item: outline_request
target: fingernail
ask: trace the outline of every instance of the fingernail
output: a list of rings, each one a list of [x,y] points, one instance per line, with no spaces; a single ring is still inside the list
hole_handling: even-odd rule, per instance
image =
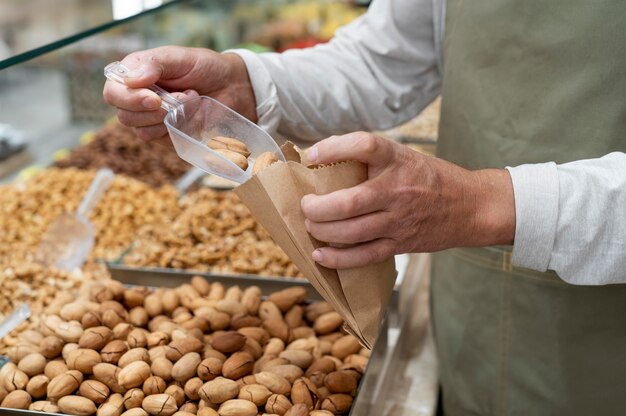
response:
[[[307,219],[305,219],[305,222],[304,222],[306,230],[309,232],[310,232],[310,221]]]
[[[312,253],[312,257],[314,261],[319,263],[319,262],[323,261],[323,254],[321,250],[317,249]]]
[[[142,76],[143,74],[144,76],[144,71],[141,69],[132,69],[127,73],[127,77],[130,78],[137,78]]]
[[[142,105],[147,109],[154,109],[158,108],[160,104],[158,99],[156,97],[152,96],[148,96],[142,100]]]
[[[314,145],[314,146],[309,149],[307,153],[307,155],[308,159],[312,162],[317,162],[319,156],[317,146]]]

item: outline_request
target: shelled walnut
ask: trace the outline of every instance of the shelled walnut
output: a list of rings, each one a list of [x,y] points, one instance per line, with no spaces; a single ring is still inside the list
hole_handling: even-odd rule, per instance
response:
[[[108,167],[116,173],[128,176],[146,183],[154,187],[163,186],[179,178],[189,169],[190,165],[179,157],[170,142],[154,144],[143,141],[136,136],[132,129],[113,121],[94,133],[93,140],[72,150],[68,158],[57,162],[54,166],[62,168],[74,167],[75,168],[96,170],[103,167]]]
[[[46,410],[86,416],[92,415],[149,414],[154,416],[187,415],[255,415],[263,413],[288,415],[345,414],[349,411],[368,359],[368,352],[363,350],[352,336],[341,332],[341,323],[336,324],[325,315],[334,312],[326,302],[306,304],[307,290],[299,286],[278,291],[263,300],[259,287],[226,287],[220,282],[209,282],[197,276],[188,283],[175,288],[124,287],[117,281],[90,282],[80,288],[79,297],[70,301],[54,314],[41,315],[36,329],[19,335],[20,344],[3,351],[13,361],[0,369],[0,391],[5,391],[0,406],[36,410]],[[87,326],[75,319],[81,311],[88,311],[98,316],[113,313],[120,318],[100,326]],[[147,319],[136,325],[129,322],[132,311],[146,310]],[[143,332],[146,342],[144,346],[132,348],[127,344]],[[103,346],[100,342],[80,343],[83,338],[93,341],[92,333],[99,333],[109,341]],[[318,320],[325,323],[322,334],[314,328]],[[111,361],[111,351],[116,351],[122,355]],[[48,348],[59,343],[63,348]],[[59,368],[53,373],[53,362]]]
[[[230,191],[220,192],[208,189],[201,189],[182,198],[180,202],[181,212],[173,223],[160,226],[145,226],[138,233],[138,237],[132,249],[123,260],[128,265],[178,268],[219,273],[245,273],[274,276],[302,277],[299,271],[282,250],[271,239],[268,234],[234,193]]]
[[[50,224],[61,214],[76,211],[94,175],[92,171],[50,168],[45,170],[26,182],[0,186],[0,265],[10,262],[29,260]],[[178,213],[178,194],[173,187],[166,186],[156,190],[143,183],[118,174],[111,185],[93,211],[90,217],[96,232],[95,246],[92,254],[93,258],[115,259],[128,247],[133,240],[139,228],[145,225],[169,224]]]

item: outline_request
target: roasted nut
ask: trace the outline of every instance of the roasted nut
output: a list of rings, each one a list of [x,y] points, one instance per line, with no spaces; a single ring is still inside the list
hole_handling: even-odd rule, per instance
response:
[[[17,409],[28,409],[32,401],[31,397],[26,391],[22,390],[15,390],[8,393],[6,397],[1,401],[0,407],[12,408]]]
[[[341,414],[345,413],[349,410],[351,406],[353,401],[351,396],[346,394],[333,394],[324,399],[321,406],[322,410],[327,410],[335,414]]]
[[[300,378],[294,382],[291,391],[291,399],[294,404],[305,404],[309,410],[315,409],[318,405],[319,400],[317,388],[314,383],[307,378]]]
[[[102,325],[102,321],[101,317],[99,313],[94,311],[88,311],[82,316],[81,321],[81,323],[84,329],[85,329]]]
[[[261,302],[258,313],[259,317],[264,321],[269,320],[283,320],[283,316],[280,309],[274,302],[268,300]]]
[[[209,407],[198,408],[197,416],[219,416],[218,412],[215,410]]]
[[[263,321],[263,328],[268,332],[271,337],[275,337],[287,342],[289,338],[289,328],[285,321],[281,319],[279,320],[268,320]]]
[[[282,365],[278,365],[269,367],[267,371],[278,375],[283,377],[291,384],[296,380],[304,375],[303,370],[299,367],[292,364],[286,364]]]
[[[75,343],[79,340],[83,333],[83,329],[81,324],[77,321],[71,321],[67,322],[61,322],[54,330],[55,334],[64,341],[70,343]]]
[[[43,373],[47,362],[45,357],[39,353],[33,353],[24,357],[19,363],[17,367],[25,373],[30,377]]]
[[[245,327],[237,329],[237,332],[247,337],[254,339],[262,345],[270,339],[269,333],[265,329],[258,327]]]
[[[147,347],[152,348],[158,346],[163,346],[167,345],[170,340],[168,334],[158,331],[154,331],[156,332],[149,333],[146,338],[147,340]]]
[[[51,380],[58,375],[64,373],[68,371],[68,367],[63,361],[59,360],[55,360],[47,363],[44,370],[44,374]]]
[[[40,398],[45,396],[47,391],[47,387],[50,381],[48,377],[42,374],[37,375],[30,379],[26,387],[26,390],[30,396],[36,399]]]
[[[105,384],[96,380],[85,380],[80,384],[79,391],[80,395],[89,399],[95,403],[100,404],[104,402],[107,398],[109,396],[110,390]]]
[[[146,396],[160,394],[164,392],[167,387],[165,381],[161,377],[155,376],[149,376],[145,381],[142,388],[144,393]]]
[[[79,348],[80,348],[78,344],[76,343],[66,343],[63,347],[62,352],[62,356],[66,363],[69,358],[70,353]]]
[[[196,352],[191,352],[186,354],[177,361],[173,366],[172,370],[171,375],[173,379],[179,381],[184,382],[190,379],[196,374],[198,367],[202,360],[200,355]]]
[[[29,410],[50,413],[59,413],[59,409],[57,405],[56,404],[49,401],[41,400],[43,401],[37,401],[32,403],[28,408]]]
[[[57,400],[64,396],[70,395],[78,389],[83,380],[83,376],[82,373],[76,370],[68,370],[68,371],[51,379],[47,387],[47,398],[53,400]]]
[[[328,389],[332,393],[345,393],[349,394],[355,392],[357,385],[357,379],[354,374],[348,371],[335,371],[327,374],[324,380],[324,384]]]
[[[313,328],[318,334],[322,335],[330,333],[335,331],[339,329],[343,323],[343,320],[340,314],[334,311],[332,311],[323,314],[316,318],[314,323]]]
[[[147,416],[148,414],[143,408],[139,407],[136,407],[125,411],[121,416]]]
[[[265,406],[266,412],[277,414],[283,416],[292,406],[292,404],[287,397],[281,394],[274,394],[269,397]]]
[[[107,363],[113,364],[117,365],[120,358],[129,350],[125,342],[121,340],[113,340],[108,343],[104,346],[100,352],[102,362]]]
[[[75,320],[76,321],[80,321],[83,315],[87,312],[87,308],[84,304],[77,302],[72,302],[67,304],[62,307],[59,314],[61,318],[67,321]]]
[[[71,352],[68,357],[67,362],[68,368],[82,372],[84,374],[92,374],[93,370],[93,367],[97,364],[101,363],[101,356],[97,351],[90,349],[83,348],[79,348]]]
[[[155,395],[150,395],[145,398],[142,403],[142,408],[147,412],[152,415],[157,416],[169,416],[176,412],[178,408],[175,399],[171,396],[167,394],[153,394]]]
[[[308,416],[309,414],[309,410],[305,404],[295,404],[289,409],[288,409],[284,416]]]
[[[257,383],[263,385],[273,392],[273,393],[285,395],[290,393],[291,389],[291,384],[283,377],[279,375],[266,371],[258,373],[255,376]]]
[[[220,359],[214,357],[210,357],[205,359],[198,365],[197,372],[198,377],[204,381],[208,381],[212,380],[218,376],[222,373],[222,369],[223,363]]]
[[[179,407],[178,413],[182,412],[189,413],[192,415],[196,415],[198,411],[198,404],[194,402],[187,402],[185,403]],[[188,415],[181,415],[184,416],[190,416]]]
[[[239,392],[239,385],[234,381],[221,377],[207,382],[202,386],[198,392],[199,396],[204,400],[212,403],[219,404],[224,402],[237,396]]]
[[[257,174],[264,169],[277,162],[278,160],[277,156],[271,152],[264,152],[259,155],[255,160],[253,168],[253,175]]]
[[[341,360],[342,360],[351,354],[355,354],[359,352],[361,348],[361,346],[358,341],[354,336],[350,335],[345,335],[339,339],[333,344],[331,352],[333,356]]]
[[[48,359],[52,359],[56,357],[61,353],[64,343],[61,339],[56,336],[52,335],[44,338],[43,339],[40,344],[40,350],[42,355]]]
[[[166,356],[170,361],[174,362],[180,359],[181,357],[190,352],[198,352],[202,351],[203,343],[194,337],[178,340],[173,341],[168,344],[166,352]]]
[[[200,398],[198,391],[205,382],[198,377],[194,377],[186,381],[184,388],[185,395],[191,400],[199,400]]]
[[[0,381],[7,392],[11,392],[17,390],[23,390],[26,388],[29,378],[23,371],[19,369],[13,363],[9,362],[4,365],[0,371]]]
[[[182,406],[185,400],[185,394],[184,390],[180,386],[172,384],[166,388],[165,393],[173,397],[174,397],[175,400],[178,406]]]
[[[307,351],[299,350],[287,350],[279,353],[279,357],[287,359],[290,363],[296,365],[302,369],[306,369],[312,364],[313,360],[313,355]]]
[[[250,157],[250,152],[246,144],[239,140],[233,138],[222,136],[216,136],[207,142],[207,146],[214,150],[223,150],[225,149],[239,154],[246,158]]]
[[[305,374],[309,378],[312,374],[319,373],[327,374],[338,369],[334,361],[328,357],[322,357],[322,358],[315,360],[307,370]]]
[[[251,384],[242,386],[239,392],[238,397],[240,399],[247,400],[253,402],[257,406],[262,406],[266,403],[268,398],[273,394],[267,387],[259,384]]]
[[[225,332],[214,336],[211,342],[211,345],[214,349],[223,353],[232,353],[240,350],[245,344],[246,336],[238,332]]]
[[[226,149],[214,149],[215,152],[234,163],[243,170],[247,170],[248,166],[248,161],[246,157],[239,153]]]
[[[94,402],[85,397],[77,396],[66,396],[59,399],[57,403],[59,408],[63,413],[80,416],[88,416],[96,413],[96,407]]]
[[[129,312],[129,322],[136,327],[145,327],[149,321],[149,317],[147,312],[143,306],[139,306],[132,308]]]
[[[246,352],[241,351],[233,353],[223,364],[222,369],[223,375],[228,378],[235,380],[240,378],[251,373],[253,369],[254,363],[254,358],[250,354]]]
[[[220,406],[218,412],[219,416],[256,416],[258,411],[257,406],[253,403],[249,401],[245,400],[236,399],[232,399],[224,402]]]
[[[121,394],[117,393],[112,393],[109,397],[105,402],[100,405],[97,411],[97,416],[120,416],[125,409],[123,403],[123,398]]]
[[[296,304],[304,302],[308,298],[308,293],[305,287],[299,286],[301,287],[296,286],[288,288],[272,293],[267,300],[272,302],[283,312],[287,311]]]
[[[142,361],[136,361],[129,364],[125,367],[121,369],[117,377],[118,384],[125,388],[129,388],[138,387],[142,385],[146,379],[150,376],[151,372],[150,367],[146,362]]]
[[[173,365],[171,361],[164,357],[158,357],[152,361],[151,368],[152,374],[160,377],[166,381],[170,380],[172,377],[172,373]]]
[[[282,352],[285,350],[285,344],[283,340],[278,338],[271,338],[267,343],[264,348],[264,354],[267,355],[273,355],[277,356]]]
[[[142,348],[147,346],[147,340],[146,331],[140,328],[135,328],[128,334],[127,339],[128,344],[131,349],[138,348]]]
[[[300,327],[303,323],[304,309],[299,305],[295,305],[289,309],[284,315],[284,319],[290,329]]]
[[[211,286],[209,282],[204,278],[200,276],[193,276],[191,279],[191,284],[201,296],[208,296],[209,293],[211,289]]]
[[[136,388],[132,388],[125,393],[123,397],[123,404],[125,409],[129,410],[133,408],[141,407],[142,403],[146,396],[142,389]]]
[[[121,372],[120,368],[112,364],[106,363],[101,363],[93,366],[93,378],[103,383],[109,387],[112,392],[119,393],[124,393],[127,389],[123,387],[118,383],[118,377],[120,372]]]
[[[150,357],[148,351],[144,348],[132,348],[125,353],[121,356],[118,362],[118,366],[122,369],[132,363],[139,361],[150,362]]]

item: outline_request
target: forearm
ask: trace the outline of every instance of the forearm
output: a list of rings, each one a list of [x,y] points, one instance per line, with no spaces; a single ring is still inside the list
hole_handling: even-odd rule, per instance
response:
[[[277,131],[287,137],[305,140],[316,140],[334,134],[358,130],[373,130],[387,128],[400,123],[415,115],[438,95],[441,81],[438,64],[438,51],[436,47],[432,0],[420,0],[411,2],[387,1],[375,1],[367,14],[350,25],[340,30],[330,43],[305,50],[294,50],[279,54],[254,55],[243,51],[236,51],[246,62],[255,93],[260,124],[271,132]]]

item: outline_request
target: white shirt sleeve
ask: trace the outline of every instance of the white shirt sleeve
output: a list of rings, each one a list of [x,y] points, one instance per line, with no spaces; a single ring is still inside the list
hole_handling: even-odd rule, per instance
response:
[[[558,165],[554,163],[532,164],[509,168],[514,188],[516,212],[516,231],[513,252],[513,265],[541,271],[553,270],[566,282],[579,285],[600,285],[616,283],[626,283],[626,153],[615,152],[601,158],[584,160]]]
[[[255,94],[260,125],[271,133],[294,139],[312,141],[338,134],[359,130],[381,130],[397,125],[415,116],[441,92],[441,56],[440,52],[443,16],[442,3],[438,0],[375,0],[363,16],[339,30],[329,43],[302,50],[290,50],[280,54],[275,53],[257,54],[242,50],[226,51],[239,54],[246,64]]]

